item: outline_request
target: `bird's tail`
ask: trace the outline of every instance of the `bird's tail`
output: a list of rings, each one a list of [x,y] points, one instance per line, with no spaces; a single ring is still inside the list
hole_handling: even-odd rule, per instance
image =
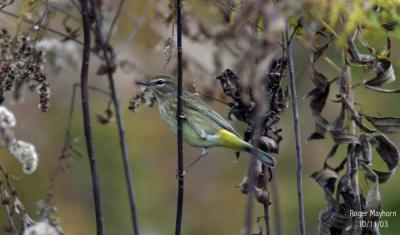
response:
[[[246,152],[247,152],[253,155],[256,154],[256,155],[258,159],[259,160],[268,167],[273,168],[274,168],[276,164],[276,159],[275,161],[274,157],[267,153],[253,146],[249,146],[251,147],[246,148]]]

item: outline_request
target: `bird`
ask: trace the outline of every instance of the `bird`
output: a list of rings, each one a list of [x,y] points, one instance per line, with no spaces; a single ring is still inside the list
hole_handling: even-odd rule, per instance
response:
[[[208,154],[208,149],[214,147],[221,147],[231,149],[237,152],[246,152],[256,156],[264,164],[270,168],[274,168],[276,164],[274,157],[247,142],[243,140],[238,132],[234,129],[230,123],[192,92],[186,89],[182,89],[182,127],[183,141],[189,145],[197,148],[201,148],[201,154],[185,169],[184,174],[200,160]],[[136,81],[136,84],[147,88],[150,93],[154,96],[158,105],[159,111],[161,118],[172,132],[177,134],[177,80],[173,77],[165,75],[158,75],[146,80]]]

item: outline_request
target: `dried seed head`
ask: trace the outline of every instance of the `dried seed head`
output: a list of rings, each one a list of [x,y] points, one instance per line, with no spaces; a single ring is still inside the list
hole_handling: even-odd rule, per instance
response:
[[[30,36],[24,35],[13,37],[11,35],[7,30],[3,29],[0,33],[0,89],[6,92],[13,92],[18,93],[21,87],[22,82],[27,84],[31,87],[35,88],[37,87],[42,90],[39,94],[40,96],[40,107],[43,111],[47,111],[48,107],[50,90],[47,81],[46,75],[44,71],[45,61],[43,52],[39,49],[35,40],[31,40]],[[17,82],[21,85],[16,85]]]

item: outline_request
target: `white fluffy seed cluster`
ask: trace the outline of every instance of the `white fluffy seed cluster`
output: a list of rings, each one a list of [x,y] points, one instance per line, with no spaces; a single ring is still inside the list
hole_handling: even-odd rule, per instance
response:
[[[16,126],[16,120],[14,114],[8,110],[8,109],[3,106],[0,106],[0,125],[1,127],[12,128]]]
[[[21,162],[24,173],[29,174],[33,173],[36,169],[38,164],[38,155],[33,144],[20,140],[15,139],[13,129],[16,125],[16,120],[14,114],[7,109],[3,106],[0,106],[0,139],[2,144],[7,147],[9,151],[15,158]]]
[[[30,174],[34,172],[36,170],[38,163],[38,156],[35,149],[35,146],[30,143],[24,141],[18,140],[13,140],[9,146],[9,150],[11,154],[15,156],[21,163],[23,168],[23,170],[26,174]]]
[[[46,222],[42,221],[41,221],[25,229],[25,230],[23,233],[23,235],[59,235],[59,233],[53,226]]]

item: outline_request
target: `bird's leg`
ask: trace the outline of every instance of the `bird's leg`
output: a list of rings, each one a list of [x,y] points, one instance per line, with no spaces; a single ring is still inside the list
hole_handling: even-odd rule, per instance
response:
[[[208,152],[206,148],[202,148],[201,154],[192,162],[189,165],[184,171],[183,173],[184,177],[190,169],[203,158],[208,154]]]

